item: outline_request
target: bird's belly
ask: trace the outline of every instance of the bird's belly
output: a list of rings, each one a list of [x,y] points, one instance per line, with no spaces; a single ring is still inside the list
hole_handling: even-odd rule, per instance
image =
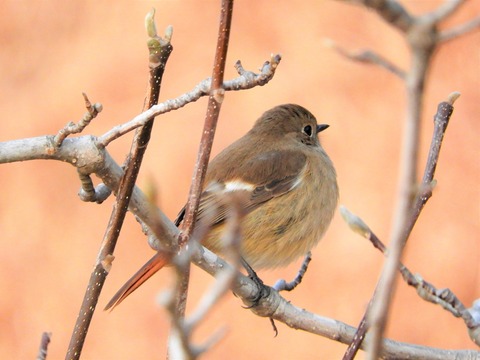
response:
[[[329,184],[323,183],[313,190],[301,186],[280,197],[272,199],[245,216],[241,223],[242,243],[242,256],[254,269],[265,268],[273,268],[287,265],[304,255],[316,245],[323,235],[331,220],[336,204],[336,184]],[[224,227],[220,226],[212,230],[204,245],[212,251],[222,253],[223,246],[220,235]],[[333,195],[319,198],[318,194],[325,194],[325,190]],[[323,186],[328,186],[332,189],[322,189]],[[311,196],[305,196],[305,192]],[[329,202],[324,199],[331,199]]]

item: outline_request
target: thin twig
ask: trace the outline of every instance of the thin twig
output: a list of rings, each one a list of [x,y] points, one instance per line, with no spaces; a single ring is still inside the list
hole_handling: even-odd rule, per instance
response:
[[[433,22],[437,22],[437,23],[443,20],[454,13],[461,6],[467,1],[465,0],[445,0],[438,8],[433,11],[423,16],[430,17]]]
[[[405,265],[400,262],[398,269],[406,283],[416,289],[418,295],[424,300],[439,305],[456,317],[461,317],[464,321],[469,334],[472,339],[476,344],[480,343],[480,322],[475,320],[471,313],[451,290],[447,289],[438,289],[431,284],[422,279],[419,275],[414,275]],[[363,220],[343,206],[340,209],[341,215],[352,230],[363,237],[369,240],[374,247],[379,250],[386,256],[388,256],[388,250],[383,243]],[[370,301],[367,309],[358,327],[353,340],[344,355],[343,360],[350,360],[354,358],[365,336],[367,329],[368,331],[366,317],[373,300],[375,298],[376,290],[373,295]],[[425,192],[431,192],[431,189],[426,189]]]
[[[443,31],[438,34],[438,42],[446,42],[454,39],[471,31],[480,29],[480,17],[476,17],[470,21],[459,25],[453,28]]]
[[[190,316],[184,320],[176,316],[175,300],[171,293],[166,302],[167,308],[172,318],[173,326],[170,343],[172,345],[170,356],[176,359],[186,354],[183,358],[193,359],[208,350],[220,340],[225,331],[217,331],[202,345],[193,345],[191,339],[194,331],[207,316],[222,297],[228,293],[235,278],[238,272],[238,267],[240,263],[241,225],[241,221],[244,214],[243,210],[240,205],[239,199],[234,194],[224,194],[220,193],[216,196],[221,196],[218,203],[228,206],[229,210],[226,222],[225,230],[222,234],[222,242],[225,246],[225,253],[229,254],[230,263],[232,267],[228,267],[218,273],[215,277],[215,282],[211,288],[207,290]],[[181,261],[183,263],[190,260],[193,249],[198,249],[201,242],[208,234],[209,229],[197,225],[189,243],[189,250],[182,253],[183,257]],[[213,209],[210,209],[212,217],[217,212]]]
[[[167,100],[154,106],[131,120],[123,124],[114,127],[98,138],[99,145],[105,147],[111,142],[116,139],[140,126],[144,125],[151,117],[155,116],[179,109],[188,104],[196,101],[202,97],[210,94],[212,82],[211,78],[207,78],[195,86],[194,89],[174,99]],[[238,60],[235,67],[241,76],[224,82],[222,88],[225,91],[233,91],[246,90],[258,86],[262,86],[269,82],[273,77],[276,69],[281,59],[281,55],[277,54],[271,56],[270,61],[266,61],[263,65],[259,74],[249,71],[245,71]]]
[[[406,75],[405,71],[384,57],[376,53],[371,50],[355,51],[350,51],[340,46],[330,39],[325,40],[325,45],[332,48],[336,51],[341,55],[351,60],[352,60],[368,64],[371,64],[379,66],[383,68],[397,76],[401,79],[405,79]]]
[[[121,178],[117,193],[116,201],[113,207],[110,219],[99,251],[94,269],[91,275],[73,332],[66,356],[67,359],[79,359],[92,317],[99,297],[113,260],[113,254],[125,217],[141,164],[150,136],[153,124],[153,116],[145,125],[136,132],[130,152],[125,165],[125,172]],[[165,41],[154,34],[158,45],[152,49],[149,45],[150,53],[150,87],[145,106],[152,107],[158,100],[161,81],[165,66],[172,49],[169,41]],[[153,13],[150,20],[153,21]]]
[[[196,216],[207,168],[219,115],[224,96],[223,81],[230,34],[231,24],[233,9],[233,0],[222,0],[218,35],[212,75],[212,85],[209,91],[209,98],[206,116],[196,163],[193,175],[187,204],[185,210],[185,214],[182,226],[183,231],[179,238],[179,245],[181,249],[189,240],[195,225]],[[177,280],[179,285],[175,294],[176,303],[175,310],[175,317],[183,319],[185,312],[188,289],[190,261],[183,268],[181,273],[177,271]],[[169,349],[172,349],[170,341]]]
[[[48,352],[48,346],[51,340],[51,336],[52,334],[48,332],[43,332],[39,349],[36,360],[46,360]]]
[[[444,4],[432,12],[421,16],[413,16],[399,3],[395,0],[357,0],[362,4],[376,11],[384,20],[404,33],[410,49],[412,57],[410,68],[405,77],[407,93],[407,105],[399,174],[397,203],[394,212],[391,234],[391,255],[385,261],[377,289],[377,295],[375,300],[372,304],[369,321],[372,325],[373,339],[370,344],[368,355],[368,359],[376,359],[380,353],[381,339],[386,325],[387,315],[395,289],[396,279],[396,271],[402,254],[406,239],[405,230],[411,218],[411,212],[417,178],[418,157],[420,124],[425,83],[430,61],[435,50],[439,43],[437,27],[438,22],[454,12],[465,0],[455,0]]]
[[[70,122],[61,129],[55,137],[54,140],[55,147],[60,147],[65,138],[69,135],[82,132],[85,127],[103,110],[103,106],[99,103],[96,103],[92,105],[85,93],[82,93],[87,111],[82,118],[77,124]]]
[[[391,252],[385,263],[384,269],[378,287],[378,296],[374,299],[368,319],[371,325],[372,335],[372,340],[369,344],[369,357],[375,360],[380,352],[381,339],[386,323],[386,316],[391,299],[393,295],[393,291],[395,284],[395,274],[400,262],[401,253],[410,234],[423,208],[431,195],[431,186],[437,163],[444,134],[453,110],[453,103],[459,94],[457,93],[452,93],[445,102],[440,103],[436,114],[434,118],[434,130],[428,157],[421,185],[427,192],[418,194],[416,197],[412,207],[408,206],[404,213],[398,214],[405,217],[404,225],[396,231],[393,235],[391,243]]]

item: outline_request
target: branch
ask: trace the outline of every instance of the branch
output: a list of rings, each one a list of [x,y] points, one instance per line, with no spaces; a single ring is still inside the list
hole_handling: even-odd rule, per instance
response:
[[[110,189],[116,189],[123,174],[122,168],[113,160],[105,149],[98,149],[96,139],[91,136],[84,136],[71,139],[67,138],[57,152],[50,152],[49,147],[52,143],[53,135],[35,138],[14,141],[7,143],[0,143],[0,160],[4,154],[4,150],[14,148],[19,152],[18,158],[30,159],[51,159],[67,161],[85,171],[95,173]],[[291,323],[292,319],[286,320],[276,319],[283,322],[292,327],[318,334],[343,343],[349,343],[353,337],[355,329],[334,320],[321,317],[295,307],[299,322],[305,321],[305,324]],[[138,187],[135,186],[129,206],[129,210],[138,217],[151,229],[156,229],[155,223],[160,221],[168,232],[164,234],[155,233],[157,239],[161,239],[163,244],[174,241],[180,230],[159,210],[154,208]],[[480,354],[474,351],[453,351],[428,348],[393,342],[386,340],[384,344],[384,352],[392,356],[396,353],[405,354],[409,351],[418,351],[419,357],[429,358],[425,354],[436,354],[436,359],[467,358],[473,359]],[[216,255],[204,248],[199,248],[191,259],[201,268],[213,275],[230,266]],[[233,288],[245,304],[251,305],[248,300],[258,298],[258,287],[247,277],[238,273]],[[276,311],[277,305],[264,311],[267,315]],[[272,297],[277,296],[275,291],[271,291]],[[274,300],[268,303],[276,304]],[[294,306],[290,303],[285,306]]]
[[[406,283],[416,289],[418,295],[424,300],[439,305],[456,317],[461,317],[464,321],[470,336],[477,345],[480,344],[480,321],[477,321],[471,313],[451,290],[447,289],[438,289],[426,281],[419,275],[415,275],[400,261],[398,269]],[[383,243],[363,220],[349,211],[343,205],[340,209],[342,216],[352,230],[356,233],[369,240],[374,247],[379,250],[388,257],[388,249]],[[366,319],[365,315],[356,333],[358,339],[364,337],[366,332]]]
[[[399,78],[404,80],[406,78],[406,74],[404,70],[400,68],[396,65],[380,55],[370,50],[356,51],[349,51],[341,47],[332,40],[329,39],[325,42],[326,46],[333,48],[339,54],[349,59],[355,61],[379,66],[399,77]]]
[[[205,96],[209,95],[212,81],[210,77],[196,85],[194,89],[174,99],[167,100],[138,115],[129,122],[116,126],[103,135],[99,137],[99,144],[106,146],[112,141],[131,131],[136,128],[145,124],[149,118],[178,109]],[[245,71],[239,61],[234,65],[240,76],[236,78],[223,83],[223,91],[230,91],[246,90],[258,86],[262,86],[269,82],[273,77],[276,69],[282,57],[278,54],[272,55],[270,61],[266,61],[263,65],[259,74],[249,71]]]
[[[48,352],[48,346],[51,341],[51,336],[52,334],[47,332],[43,332],[39,349],[36,360],[46,360]]]
[[[413,18],[400,3],[395,0],[351,0],[354,2],[364,5],[369,8],[375,10],[386,22],[399,29],[400,31],[405,32],[411,25],[414,20]]]
[[[354,2],[360,3],[375,11],[388,23],[402,32],[409,46],[412,60],[409,69],[404,76],[407,93],[406,119],[404,131],[399,173],[397,202],[394,212],[391,233],[391,256],[386,259],[378,288],[378,295],[372,306],[371,319],[374,332],[374,336],[369,353],[369,359],[376,359],[380,351],[380,340],[386,324],[387,315],[394,292],[396,280],[395,275],[408,235],[405,237],[405,230],[409,225],[415,190],[417,186],[417,177],[420,125],[425,84],[430,62],[437,47],[441,42],[438,33],[438,23],[454,13],[466,0],[457,0],[447,1],[433,12],[418,16],[413,16],[395,0],[358,0]]]
[[[212,195],[221,197],[217,203],[227,206],[229,210],[226,222],[226,227],[221,239],[226,254],[230,255],[229,259],[231,266],[219,271],[215,277],[215,283],[203,296],[189,318],[183,319],[177,315],[176,302],[172,292],[163,302],[172,319],[172,331],[170,335],[170,342],[171,346],[169,355],[174,359],[181,358],[193,359],[208,350],[221,339],[224,331],[216,331],[207,342],[200,346],[192,344],[193,332],[207,316],[222,297],[229,293],[237,274],[237,270],[240,263],[241,223],[244,213],[239,198],[232,194],[224,194],[212,192]],[[208,234],[211,227],[204,224],[211,224],[207,220],[203,225],[197,226],[189,243],[189,248],[174,259],[174,262],[189,263],[193,252],[198,250],[199,246]],[[213,218],[219,209],[211,209],[207,215]],[[177,271],[183,270],[183,266],[176,266]]]
[[[225,91],[222,87],[229,41],[233,8],[233,0],[222,0],[220,19],[211,85],[209,92],[209,98],[203,130],[189,194],[187,203],[185,209],[185,215],[182,224],[182,232],[179,238],[179,247],[183,251],[191,236],[194,230],[196,220],[197,210],[200,203],[201,194],[204,186],[204,182],[221,106],[223,102]],[[175,312],[174,317],[176,321],[180,321],[184,318],[188,291],[188,287],[190,271],[190,260],[181,269],[177,269],[177,286],[175,286]],[[169,354],[173,349],[173,343],[169,340]]]
[[[435,10],[423,16],[431,18],[431,21],[437,23],[443,20],[454,13],[456,11],[467,1],[465,0],[447,0],[449,1],[444,0],[443,4],[441,5]]]
[[[470,21],[447,30],[442,31],[438,35],[438,42],[446,42],[454,39],[469,32],[480,28],[480,17],[476,17]]]
[[[77,125],[76,123],[70,122],[62,129],[57,134],[54,139],[54,143],[56,147],[59,147],[67,136],[77,133],[81,133],[84,129],[103,109],[103,106],[99,103],[95,103],[93,106],[85,93],[82,93],[87,111]]]
[[[427,162],[421,186],[422,190],[416,197],[413,208],[408,207],[407,213],[401,215],[405,217],[404,226],[394,229],[392,236],[392,245],[390,256],[386,259],[383,272],[378,284],[378,296],[373,301],[372,307],[369,316],[369,321],[372,331],[372,341],[370,345],[372,359],[379,353],[381,338],[386,324],[388,308],[393,294],[393,290],[395,283],[395,274],[399,264],[402,251],[405,244],[423,208],[431,195],[431,186],[436,167],[443,138],[451,115],[453,111],[453,103],[459,95],[458,93],[452,93],[445,102],[440,103],[436,114],[434,118],[434,130]]]
[[[203,96],[201,90],[206,84],[210,84],[210,80],[206,80],[197,86],[195,90],[176,99],[167,101],[155,106],[126,123],[114,128],[99,138],[89,135],[65,139],[59,148],[55,147],[54,136],[50,135],[9,141],[0,142],[0,164],[23,161],[44,159],[49,160],[56,160],[68,163],[76,167],[78,172],[86,176],[93,174],[100,178],[106,187],[116,192],[124,172],[122,168],[116,163],[105,148],[105,140],[115,138],[114,134],[124,134],[144,124],[152,116],[171,110],[170,104],[177,104],[183,101],[193,93]],[[151,241],[156,245],[155,249],[159,250],[161,246],[170,247],[178,233],[178,229],[164,213],[157,209],[152,211],[151,204],[139,188],[135,187],[129,204],[129,210],[135,215],[139,217],[146,226],[153,231],[157,241]],[[224,90],[242,90],[264,85],[273,78],[276,69],[281,59],[280,55],[273,55],[270,61],[265,62],[260,74],[245,71],[239,62],[235,65],[241,74],[238,78],[224,82]],[[187,100],[182,106],[188,104]]]
[[[114,258],[113,254],[128,208],[129,203],[149,140],[153,125],[153,117],[142,127],[137,129],[129,155],[124,166],[125,172],[121,177],[117,192],[116,201],[113,207],[110,219],[90,278],[71,338],[66,357],[70,359],[79,359],[82,351],[84,342],[102,289]],[[166,41],[156,34],[153,17],[154,10],[147,15],[147,29],[150,36],[148,43],[150,54],[149,60],[150,76],[150,85],[146,104],[143,106],[149,108],[157,103],[160,89],[161,82],[166,63],[173,48],[170,43],[171,35],[171,28]]]
[[[349,345],[352,340],[356,329],[342,322],[317,315],[306,310],[295,306],[289,301],[285,299],[276,291],[272,290],[268,296],[261,298],[257,305],[251,309],[256,315],[277,320],[296,330],[301,330]],[[446,350],[398,342],[386,339],[382,341],[383,347],[381,358],[386,359],[436,359],[440,360],[461,359],[475,359],[480,356],[480,352],[472,350]],[[200,247],[192,254],[192,261],[198,266],[213,276],[219,276],[217,274],[232,266],[206,248]],[[252,299],[258,299],[259,288],[250,278],[238,273],[232,289],[237,296],[242,300],[247,307],[252,305]],[[360,348],[365,349],[367,345],[363,344]],[[372,338],[367,334],[368,341]]]

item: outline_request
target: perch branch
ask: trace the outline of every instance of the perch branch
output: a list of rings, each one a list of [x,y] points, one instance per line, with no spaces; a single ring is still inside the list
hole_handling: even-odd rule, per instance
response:
[[[356,329],[339,321],[317,315],[306,310],[295,306],[284,298],[276,291],[270,291],[268,296],[261,298],[257,306],[251,309],[256,315],[277,320],[296,330],[301,330],[328,338],[346,344],[351,343]],[[458,359],[473,360],[480,355],[480,351],[468,350],[445,350],[399,342],[384,339],[383,344],[381,358],[386,359],[397,359],[401,358],[416,359],[436,359],[441,360]],[[213,276],[231,266],[215,254],[200,246],[192,255],[192,259],[195,264]],[[241,298],[246,306],[251,306],[251,299],[258,299],[258,292],[261,291],[251,279],[239,273],[236,277],[232,289],[237,296]],[[362,344],[361,348],[365,350],[366,344]],[[367,339],[372,338],[367,334]]]

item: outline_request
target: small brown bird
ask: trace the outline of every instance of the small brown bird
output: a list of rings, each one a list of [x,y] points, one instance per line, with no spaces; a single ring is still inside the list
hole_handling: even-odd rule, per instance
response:
[[[205,215],[206,211],[213,206],[217,207],[218,196],[209,196],[209,186],[215,185],[216,191],[237,193],[246,214],[241,223],[242,235],[242,257],[254,268],[273,268],[286,265],[303,256],[315,246],[324,234],[332,219],[338,198],[338,189],[335,169],[330,159],[320,145],[317,134],[326,129],[329,125],[317,125],[316,118],[306,109],[296,104],[288,104],[278,106],[264,113],[256,122],[249,132],[225,149],[210,162],[206,176],[206,186],[201,198],[197,219],[197,224],[209,218],[211,229],[203,245],[215,253],[222,253],[221,235],[226,217],[226,210],[221,207],[215,219]],[[166,255],[159,252],[148,262],[121,288],[104,309],[113,308],[157,271],[167,264],[168,259]]]

